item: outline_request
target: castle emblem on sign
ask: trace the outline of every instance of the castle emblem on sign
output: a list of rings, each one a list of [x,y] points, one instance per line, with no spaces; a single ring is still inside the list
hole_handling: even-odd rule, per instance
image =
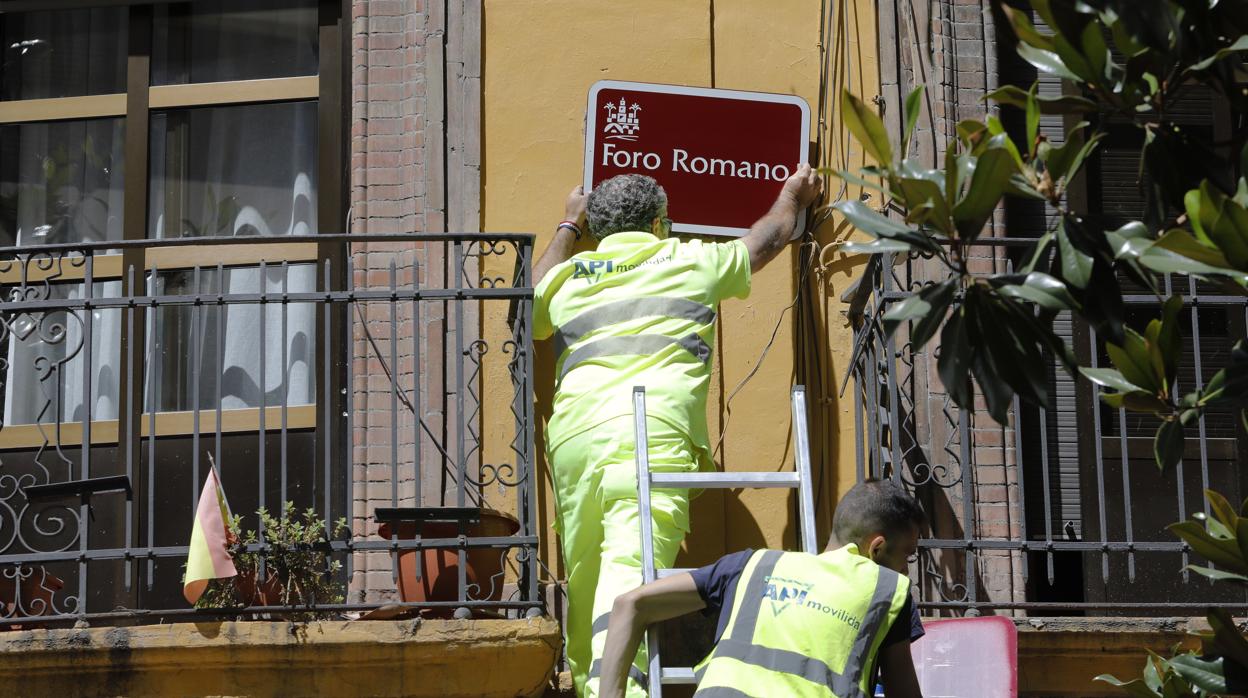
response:
[[[607,103],[604,108],[608,111],[606,123],[603,128],[603,134],[611,134],[606,138],[634,141],[638,138],[637,133],[640,127],[638,113],[641,109],[640,105],[634,103],[629,107],[625,100],[622,96],[617,107],[615,103]]]

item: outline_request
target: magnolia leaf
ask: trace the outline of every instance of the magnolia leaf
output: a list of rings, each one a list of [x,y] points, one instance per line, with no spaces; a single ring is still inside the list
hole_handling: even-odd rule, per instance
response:
[[[1158,429],[1154,438],[1154,456],[1159,469],[1163,470],[1175,466],[1182,460],[1184,447],[1184,427],[1179,421],[1166,421]]]
[[[978,159],[968,187],[965,194],[954,207],[953,216],[959,232],[962,238],[972,240],[979,236],[985,224],[1002,197],[1015,166],[1010,155],[1004,147],[990,147]],[[1003,134],[990,139],[994,142],[1008,137]]]
[[[1119,371],[1108,368],[1092,368],[1080,367],[1080,373],[1097,385],[1119,391],[1120,393],[1145,392],[1142,388],[1130,382]]]
[[[905,253],[910,251],[912,247],[909,243],[899,240],[883,238],[878,238],[869,242],[859,242],[851,241],[840,244],[840,251],[851,254]]]
[[[1248,35],[1244,35],[1239,37],[1234,43],[1217,51],[1211,56],[1190,66],[1185,72],[1196,72],[1203,71],[1219,61],[1237,52],[1248,51]]]
[[[1041,113],[1047,115],[1094,112],[1097,108],[1096,103],[1085,98],[1071,95],[1054,96],[1042,95],[1036,95],[1035,99]],[[1028,91],[1013,85],[1008,85],[999,88],[985,95],[984,100],[992,100],[1004,105],[1025,109]]]
[[[857,97],[847,90],[842,93],[842,117],[846,126],[869,154],[880,164],[887,167],[891,165],[893,159],[887,132],[882,121],[874,109],[869,107]]]
[[[1212,693],[1219,694],[1227,692],[1227,685],[1223,665],[1223,658],[1219,657],[1207,660],[1200,658],[1193,654],[1181,654],[1169,660],[1169,664],[1179,676],[1199,688]]]
[[[1187,565],[1187,570],[1216,581],[1226,581],[1248,583],[1248,576],[1213,568],[1197,565]]]
[[[921,109],[924,94],[925,86],[920,84],[908,94],[905,100],[905,129],[903,133],[902,156],[904,160],[909,150],[909,146]]]

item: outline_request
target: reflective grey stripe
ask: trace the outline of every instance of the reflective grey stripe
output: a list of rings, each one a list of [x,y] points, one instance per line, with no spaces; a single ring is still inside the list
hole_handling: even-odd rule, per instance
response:
[[[610,618],[610,611],[601,615],[593,621],[591,631],[591,636],[608,630]]]
[[[726,633],[725,637],[737,638],[748,642],[753,638],[762,604],[761,600],[765,591],[766,579],[770,576],[783,553],[775,550],[764,550],[749,579],[743,594],[740,598],[744,601],[738,609],[737,617],[730,633]],[[756,599],[757,603],[750,604],[750,599]]]
[[[860,691],[848,678],[834,671],[825,662],[813,657],[809,657],[793,651],[771,648],[735,639],[721,640],[715,651],[717,656],[734,659],[749,665],[761,667],[769,670],[798,676],[813,683],[828,686],[838,698],[862,695]]]
[[[715,686],[703,689],[699,688],[694,695],[695,698],[764,698],[759,696],[752,696],[738,689],[724,686]]]
[[[606,338],[587,343],[570,352],[561,369],[559,376],[560,381],[573,368],[581,362],[598,357],[620,355],[646,355],[656,353],[674,344],[679,345],[701,362],[706,364],[711,358],[711,349],[701,337],[694,332],[680,339],[676,339],[662,335],[648,334]]]
[[[661,316],[688,320],[700,324],[712,324],[716,316],[714,309],[687,299],[671,297],[643,297],[610,302],[587,310],[557,328],[555,339],[556,357],[560,357],[570,346],[589,333],[607,326],[644,317]]]
[[[636,682],[644,688],[648,688],[649,684],[647,675],[640,669],[634,665],[629,665],[628,678]],[[602,659],[593,659],[587,678],[587,681],[599,679],[601,675],[601,669]]]
[[[865,616],[847,659],[844,673],[837,673],[820,660],[791,651],[766,647],[753,642],[767,578],[771,575],[782,553],[778,551],[765,551],[749,579],[730,635],[721,640],[714,650],[711,662],[720,657],[731,658],[746,664],[770,670],[799,676],[809,681],[827,686],[839,698],[866,698],[860,684],[866,659],[872,644],[889,612],[899,579],[898,573],[880,566],[875,588]],[[696,695],[713,695],[700,690]]]
[[[864,669],[871,668],[864,666],[872,644],[888,615],[900,578],[899,573],[880,565],[875,589],[866,615],[860,628],[845,668],[847,676],[856,686],[860,683]]]

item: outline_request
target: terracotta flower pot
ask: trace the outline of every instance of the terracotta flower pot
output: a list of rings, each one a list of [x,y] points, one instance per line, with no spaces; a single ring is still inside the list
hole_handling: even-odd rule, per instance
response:
[[[64,585],[63,580],[49,573],[42,567],[21,567],[16,579],[0,574],[0,618],[13,619],[54,614],[53,597]],[[0,625],[0,630],[20,630],[24,627],[19,624]]]
[[[423,560],[423,574],[418,575],[416,550],[408,550],[399,552],[399,574],[398,589],[402,601],[416,603],[430,601],[458,601],[459,558],[457,549],[427,549],[420,552]],[[468,585],[476,585],[478,589],[468,589],[472,600],[499,600],[502,594],[504,549],[496,548],[468,548],[466,552],[466,580]],[[514,535],[519,529],[519,522],[510,515],[490,509],[481,509],[480,522],[466,525],[466,535],[470,537],[504,537]],[[454,538],[461,534],[457,522],[425,522],[420,528],[422,538]],[[396,531],[398,538],[408,540],[416,538],[417,522],[398,522]],[[379,525],[379,535],[386,539],[391,538],[392,524],[388,522]],[[448,609],[444,614],[449,616],[452,611]]]
[[[235,576],[233,582],[236,590],[248,606],[275,606],[284,605],[283,597],[285,592],[284,586],[276,576],[268,572],[265,579],[262,583],[257,584],[255,571],[241,572]],[[298,604],[300,600],[297,593],[291,593],[290,604]]]

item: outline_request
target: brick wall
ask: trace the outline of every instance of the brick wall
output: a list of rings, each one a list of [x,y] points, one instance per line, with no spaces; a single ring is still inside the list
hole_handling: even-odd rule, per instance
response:
[[[353,0],[351,34],[350,233],[380,234],[458,231],[479,230],[480,54],[480,0]],[[460,385],[455,365],[467,355],[462,349],[479,337],[477,306],[428,301],[418,303],[364,303],[352,323],[354,354],[351,383],[353,532],[356,537],[376,535],[375,507],[456,504],[442,499],[448,487],[443,475],[448,464],[459,460],[457,435],[477,419],[473,373]],[[463,264],[454,269],[455,248],[447,242],[372,243],[353,246],[351,278],[356,288],[379,289],[443,288],[476,283],[479,254],[470,248],[463,251]],[[351,600],[380,601],[394,597],[390,555],[358,553],[352,558]],[[454,323],[462,315],[462,335]],[[473,457],[472,442],[464,448]],[[462,400],[463,416],[455,411]]]
[[[1018,539],[1021,531],[1020,491],[1013,425],[1002,428],[988,417],[981,397],[976,397],[976,411],[962,416],[949,399],[936,371],[936,342],[913,354],[899,339],[898,381],[904,394],[899,415],[903,469],[932,518],[932,537],[951,539],[976,538]],[[998,85],[996,32],[988,0],[938,0],[914,2],[897,1],[880,3],[882,87],[882,110],[897,142],[900,138],[902,99],[917,84],[926,84],[926,97],[909,155],[928,166],[942,165],[947,147],[955,138],[959,120],[984,118],[989,108],[981,97]],[[1022,556],[1004,551],[976,552],[969,570],[963,550],[942,550],[920,557],[918,577],[924,600],[962,600],[973,594],[978,600],[1021,601],[1026,597]],[[916,260],[893,271],[900,287],[943,276],[943,267],[932,261]],[[1004,271],[1005,258],[991,248],[980,248],[967,265],[976,272]],[[998,210],[984,236],[1005,236],[1003,210]]]

